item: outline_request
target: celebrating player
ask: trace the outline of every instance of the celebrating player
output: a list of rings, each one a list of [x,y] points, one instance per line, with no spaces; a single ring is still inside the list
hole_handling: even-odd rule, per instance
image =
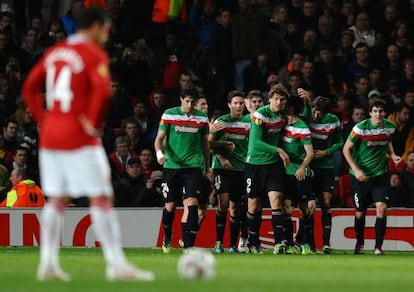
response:
[[[229,114],[219,117],[216,121],[225,123],[225,128],[222,130],[210,135],[209,140],[212,145],[216,141],[228,141],[232,143],[234,147],[230,150],[225,148],[217,149],[213,157],[212,164],[212,168],[214,171],[215,185],[218,195],[218,208],[216,216],[216,243],[214,251],[221,254],[224,250],[223,247],[223,239],[227,217],[227,211],[230,206],[230,245],[229,252],[234,253],[237,251],[236,246],[240,228],[240,204],[245,192],[245,188],[240,183],[243,179],[243,174],[247,149],[247,145],[250,123],[243,114],[244,106],[244,93],[240,91],[231,91],[228,95],[228,106],[230,110]]]
[[[370,118],[362,121],[354,126],[343,148],[343,153],[350,167],[350,172],[353,176],[352,187],[354,196],[355,214],[355,232],[357,241],[354,252],[356,254],[362,254],[364,247],[364,240],[365,218],[368,206],[373,202],[375,203],[376,211],[375,233],[376,237],[374,255],[380,255],[384,254],[382,246],[386,229],[386,216],[387,206],[391,192],[389,175],[388,170],[388,161],[386,154],[388,153],[395,164],[401,163],[401,158],[395,154],[391,141],[392,136],[395,131],[395,125],[390,121],[385,118],[385,102],[377,98],[372,98],[369,103],[369,110]]]
[[[164,166],[162,182],[162,190],[165,200],[165,206],[163,213],[164,238],[162,247],[163,253],[169,253],[171,249],[172,227],[177,202],[183,200],[184,212],[181,220],[182,226],[182,240],[185,249],[193,246],[195,241],[198,230],[198,199],[202,185],[202,176],[209,161],[208,128],[208,116],[203,112],[194,108],[196,99],[198,98],[198,91],[192,87],[183,91],[180,98],[181,102],[181,106],[168,109],[162,115],[157,136],[154,145],[158,162]]]

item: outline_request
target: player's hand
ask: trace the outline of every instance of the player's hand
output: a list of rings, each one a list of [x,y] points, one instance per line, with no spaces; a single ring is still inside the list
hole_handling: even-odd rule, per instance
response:
[[[354,171],[355,177],[358,181],[364,182],[368,180],[368,179],[362,171],[358,169],[359,170]]]
[[[328,155],[326,150],[314,150],[313,154],[314,152],[314,154],[313,158],[316,159],[320,159],[327,156]]]
[[[226,149],[231,152],[233,152],[234,151],[236,147],[234,143],[230,141],[223,141],[225,149]]]
[[[221,121],[216,122],[213,120],[209,122],[209,132],[212,134],[222,130],[225,128],[225,122]]]
[[[157,160],[160,165],[163,165],[167,159],[168,159],[166,155],[163,155],[165,156],[161,157],[158,159]]]
[[[296,171],[295,176],[298,181],[303,181],[305,178],[305,170],[301,167]]]
[[[231,162],[227,159],[224,158],[220,160],[220,162],[224,168],[224,169],[229,170],[233,170],[233,168]]]
[[[398,165],[401,161],[401,157],[395,154],[393,154],[392,153],[391,158],[395,165]]]
[[[82,126],[85,133],[90,136],[93,137],[97,138],[102,136],[103,132],[102,129],[96,129],[88,119],[83,115],[82,114],[79,118],[79,120]]]
[[[298,88],[297,91],[298,96],[303,99],[304,102],[309,103],[311,102],[311,97],[310,93],[302,88]]]
[[[290,164],[290,158],[286,152],[282,149],[281,148],[277,148],[277,151],[283,162],[285,168],[287,168]]]

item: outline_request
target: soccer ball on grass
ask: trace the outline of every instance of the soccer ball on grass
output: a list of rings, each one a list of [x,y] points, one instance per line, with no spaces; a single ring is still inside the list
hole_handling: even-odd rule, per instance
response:
[[[190,248],[179,258],[177,268],[178,273],[181,278],[188,280],[198,280],[196,279],[208,280],[214,278],[216,273],[216,260],[214,256],[208,251],[202,249],[196,248]]]

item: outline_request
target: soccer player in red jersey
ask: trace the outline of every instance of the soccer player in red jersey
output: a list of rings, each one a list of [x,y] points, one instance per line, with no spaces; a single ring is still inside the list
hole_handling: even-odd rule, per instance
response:
[[[27,105],[40,128],[39,160],[42,188],[49,199],[42,213],[41,222],[41,239],[40,262],[37,274],[38,281],[52,279],[67,281],[71,278],[61,268],[59,262],[59,250],[64,210],[70,199],[87,195],[90,200],[90,212],[96,236],[101,244],[106,264],[106,276],[108,280],[140,280],[149,281],[154,279],[154,273],[135,268],[128,262],[122,249],[119,223],[113,208],[113,192],[111,182],[109,165],[100,138],[103,121],[110,102],[110,80],[107,55],[101,47],[107,39],[110,26],[109,20],[102,9],[94,7],[83,10],[79,19],[77,33],[49,49],[42,58],[31,71],[24,85],[23,92]],[[43,87],[46,88],[45,99],[46,109],[44,109]]]

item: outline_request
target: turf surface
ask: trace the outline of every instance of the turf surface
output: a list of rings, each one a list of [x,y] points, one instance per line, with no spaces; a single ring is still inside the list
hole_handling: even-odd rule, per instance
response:
[[[38,248],[0,247],[0,291],[118,291],[193,291],[197,292],[206,291],[212,292],[225,291],[288,291],[353,291],[414,291],[414,252],[389,252],[383,256],[373,256],[371,250],[364,255],[354,255],[349,251],[336,251],[331,255],[272,255],[269,249],[264,255],[242,254],[225,254],[216,255],[217,263],[217,277],[210,281],[186,281],[179,278],[176,271],[176,264],[183,251],[176,249],[171,254],[165,255],[158,249],[126,249],[127,256],[131,262],[145,269],[153,270],[157,277],[156,281],[151,283],[131,282],[108,283],[104,278],[104,262],[100,249],[90,248],[63,248],[61,252],[61,262],[64,270],[73,276],[70,283],[52,282],[39,283],[34,279],[38,260]]]

